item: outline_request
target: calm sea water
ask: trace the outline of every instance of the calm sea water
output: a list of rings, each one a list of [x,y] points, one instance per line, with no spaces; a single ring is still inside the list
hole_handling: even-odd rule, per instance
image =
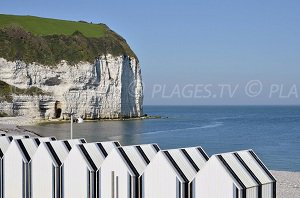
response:
[[[89,142],[115,140],[120,141],[122,145],[140,144],[147,143],[158,143],[162,149],[195,146],[201,145],[209,155],[218,153],[246,149],[253,149],[270,169],[279,170],[300,171],[300,106],[145,106],[144,111],[149,115],[161,115],[164,119],[156,119],[125,121],[110,121],[88,122],[81,124],[74,124],[74,137],[83,137]],[[55,136],[59,139],[65,139],[69,138],[69,124],[51,124],[40,126],[27,127],[28,129],[33,130],[44,136]]]

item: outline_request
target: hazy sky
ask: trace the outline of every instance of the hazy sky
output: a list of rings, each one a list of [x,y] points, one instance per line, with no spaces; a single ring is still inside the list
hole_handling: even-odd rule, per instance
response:
[[[145,88],[145,104],[277,104],[300,104],[300,1],[296,0],[283,1],[275,0],[253,0],[249,1],[233,0],[212,0],[208,1],[200,0],[191,1],[161,0],[141,1],[143,0],[113,1],[89,0],[25,0],[1,0],[0,13],[24,15],[31,15],[72,20],[81,20],[104,23],[124,37],[136,53],[140,60]]]

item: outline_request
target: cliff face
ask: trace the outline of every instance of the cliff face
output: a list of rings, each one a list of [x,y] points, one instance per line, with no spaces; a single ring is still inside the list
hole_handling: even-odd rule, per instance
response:
[[[22,61],[9,61],[0,57],[0,80],[19,88],[24,88],[37,87],[43,90],[48,95],[39,95],[33,96],[22,93],[18,95],[13,93],[12,97],[12,101],[4,101],[0,102],[0,110],[11,115],[24,115],[37,118],[59,118],[68,117],[63,114],[73,112],[78,116],[95,119],[100,118],[106,118],[139,117],[143,114],[142,106],[143,98],[143,89],[140,65],[134,57],[130,57],[126,55],[119,56],[107,55],[103,55],[95,59],[94,63],[82,62],[73,65],[69,65],[67,61],[62,61],[58,64],[54,66],[48,66],[35,63],[26,63]]]

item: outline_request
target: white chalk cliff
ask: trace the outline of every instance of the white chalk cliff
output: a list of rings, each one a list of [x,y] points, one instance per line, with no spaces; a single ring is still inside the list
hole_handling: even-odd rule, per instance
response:
[[[143,113],[142,105],[143,99],[143,89],[141,71],[139,63],[135,58],[127,56],[120,56],[104,55],[97,58],[94,63],[84,62],[80,62],[75,65],[70,65],[65,61],[61,61],[58,65],[52,66],[48,66],[35,63],[27,64],[22,61],[8,61],[4,58],[0,58],[0,80],[19,88],[24,88],[37,87],[50,94],[48,95],[33,96],[27,95],[13,95],[13,101],[8,101],[0,102],[0,111],[16,116],[23,115],[35,118],[43,118],[47,119],[68,117],[63,113],[74,113],[78,116],[94,119],[103,118],[123,118],[140,117]]]

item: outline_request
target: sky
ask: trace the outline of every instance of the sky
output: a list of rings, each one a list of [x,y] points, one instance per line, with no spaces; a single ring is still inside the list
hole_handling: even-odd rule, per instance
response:
[[[135,0],[122,1],[118,0],[111,1],[93,0],[25,0],[1,0],[0,13],[5,14],[28,15],[79,21],[83,20],[96,23],[104,23],[124,37],[137,55],[142,69],[144,88],[144,105],[300,105],[300,25],[300,1],[296,0],[285,1],[281,0],[253,0],[249,1],[233,0],[212,0],[208,1],[200,0],[188,0],[184,1],[172,0],[153,0],[149,1]]]

